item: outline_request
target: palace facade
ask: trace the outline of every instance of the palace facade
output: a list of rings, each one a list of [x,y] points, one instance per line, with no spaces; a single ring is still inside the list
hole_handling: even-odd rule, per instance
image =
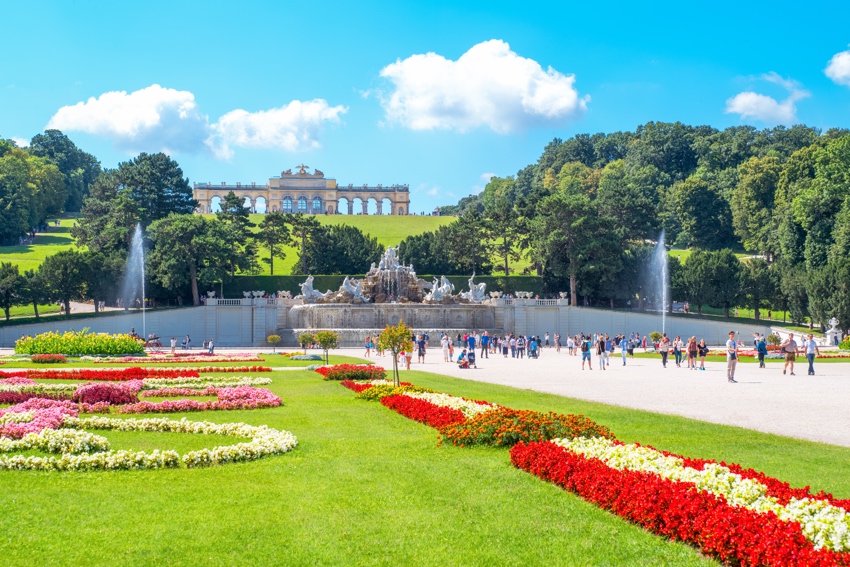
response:
[[[340,214],[340,203],[344,201],[348,214],[368,214],[369,202],[374,200],[376,214],[409,215],[409,185],[339,186],[334,179],[326,178],[323,172],[315,168],[312,174],[307,172],[308,166],[300,165],[295,173],[290,170],[283,171],[280,176],[271,177],[267,184],[243,183],[215,185],[211,183],[194,183],[194,199],[199,202],[198,213],[211,213],[216,207],[216,200],[220,201],[231,191],[246,200],[246,205],[254,212],[264,208],[266,212],[274,212],[316,214]]]

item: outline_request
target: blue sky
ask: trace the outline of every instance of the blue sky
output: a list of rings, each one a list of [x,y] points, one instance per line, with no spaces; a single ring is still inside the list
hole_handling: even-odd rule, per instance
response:
[[[850,5],[843,2],[714,2],[710,3],[560,2],[159,2],[34,2],[5,4],[0,27],[7,52],[0,62],[0,137],[26,140],[49,125],[59,128],[110,168],[142,151],[169,151],[192,182],[261,182],[302,162],[345,184],[409,183],[413,211],[428,211],[483,188],[488,175],[510,175],[535,160],[552,137],[630,129],[649,120],[707,124],[720,128],[744,123],[761,127],[802,123],[822,128],[850,126]]]

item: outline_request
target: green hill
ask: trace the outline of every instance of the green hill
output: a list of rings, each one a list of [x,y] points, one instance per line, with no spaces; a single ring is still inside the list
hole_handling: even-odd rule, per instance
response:
[[[395,245],[408,236],[436,230],[440,226],[453,222],[456,217],[414,216],[320,215],[316,216],[322,224],[345,224],[354,226],[376,238],[384,246]],[[74,223],[74,219],[65,219],[60,222],[60,227],[51,227],[49,232],[37,235],[32,245],[8,246],[0,246],[0,261],[16,263],[21,271],[36,268],[42,263],[45,257],[74,246],[74,240],[69,231]],[[297,253],[294,247],[285,247],[286,258],[275,262],[276,274],[289,274],[297,259]],[[251,221],[258,225],[262,220],[263,214],[251,215]],[[269,274],[268,264],[262,262],[260,266],[264,274]],[[268,251],[261,247],[260,258],[268,257]]]

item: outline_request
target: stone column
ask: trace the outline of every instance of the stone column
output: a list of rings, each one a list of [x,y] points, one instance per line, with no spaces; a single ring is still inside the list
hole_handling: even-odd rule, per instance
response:
[[[362,211],[363,215],[367,215],[368,213],[368,199],[365,199],[361,201],[362,205]]]
[[[379,200],[375,203],[377,204],[376,213],[378,215],[382,215],[382,200]]]

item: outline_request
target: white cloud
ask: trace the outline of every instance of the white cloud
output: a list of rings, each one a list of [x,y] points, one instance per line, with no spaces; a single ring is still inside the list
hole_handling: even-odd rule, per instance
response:
[[[209,128],[207,117],[200,112],[191,92],[165,88],[156,84],[130,93],[123,91],[107,92],[74,105],[60,108],[50,120],[47,127],[67,131],[78,131],[109,139],[116,147],[133,152],[139,151],[194,152],[202,149]]]
[[[760,77],[762,80],[779,85],[788,91],[788,96],[780,102],[770,96],[750,91],[742,92],[730,98],[726,102],[725,113],[733,113],[738,114],[743,118],[752,118],[763,122],[789,124],[796,122],[796,102],[809,96],[809,92],[801,89],[799,83],[790,79],[785,79],[773,71]]]
[[[30,140],[24,138],[16,137],[13,136],[11,139],[18,147],[22,148],[29,147],[30,143]]]
[[[206,143],[221,157],[230,158],[233,153],[231,146],[237,146],[249,148],[276,148],[288,151],[301,151],[319,147],[318,137],[324,123],[340,123],[340,115],[348,111],[344,106],[329,106],[326,100],[317,99],[304,102],[295,100],[279,108],[251,113],[241,109],[231,111],[220,118],[212,127],[212,134]]]
[[[824,72],[827,76],[836,83],[841,85],[850,86],[850,50],[836,53],[831,59]]]
[[[279,149],[287,151],[299,151],[317,147],[321,126],[326,122],[340,122],[339,116],[348,110],[342,106],[330,107],[326,101],[319,99],[303,102],[296,100],[280,107],[252,113],[239,109],[227,113],[214,124],[199,109],[193,93],[167,88],[155,84],[133,92],[119,91],[108,92],[75,105],[60,108],[50,120],[47,127],[68,131],[78,131],[109,139],[117,147],[128,152],[161,151],[168,153],[191,153],[210,150],[218,157],[227,159],[232,156],[234,147]]]
[[[488,173],[485,173],[481,174],[480,179],[487,183],[494,177],[496,177],[496,174],[487,172]]]
[[[448,129],[464,132],[483,125],[501,134],[536,125],[559,123],[582,115],[586,110],[589,96],[580,97],[574,86],[575,76],[562,74],[550,67],[546,71],[536,61],[516,55],[503,40],[489,40],[473,46],[455,62],[435,53],[417,54],[384,67],[379,74],[393,83],[394,91],[382,100],[387,120],[415,130]]]

